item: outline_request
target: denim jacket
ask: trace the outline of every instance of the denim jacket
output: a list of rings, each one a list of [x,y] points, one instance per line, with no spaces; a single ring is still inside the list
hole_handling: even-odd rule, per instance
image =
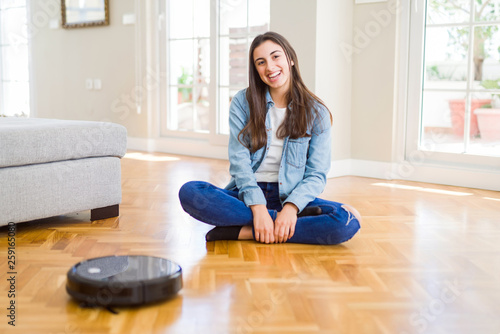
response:
[[[308,132],[312,136],[295,139],[285,138],[278,179],[280,200],[283,205],[289,202],[297,206],[300,212],[323,191],[326,184],[326,178],[331,162],[331,124],[328,110],[318,103],[317,108],[319,112]],[[229,153],[231,181],[225,188],[231,190],[239,189],[239,198],[248,206],[258,204],[266,204],[266,200],[256,180],[254,173],[266,157],[271,141],[271,135],[267,136],[267,144],[253,153],[239,142],[238,135],[249,120],[249,106],[246,97],[246,89],[238,92],[231,101],[229,119],[230,133],[228,149]],[[267,112],[274,103],[268,90],[266,95],[267,105]],[[271,122],[269,113],[267,113],[265,123],[268,134],[271,130]]]

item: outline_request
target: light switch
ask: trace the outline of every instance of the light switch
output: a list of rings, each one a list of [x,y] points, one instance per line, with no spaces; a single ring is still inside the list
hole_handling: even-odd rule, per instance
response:
[[[123,25],[131,25],[135,24],[136,20],[135,14],[131,13],[133,14],[124,14],[122,18],[122,21]]]
[[[52,19],[49,21],[49,25],[50,29],[58,29],[59,27],[59,20],[57,19]]]
[[[87,78],[85,84],[86,89],[88,90],[92,90],[93,88],[93,80],[91,78]]]
[[[94,79],[93,84],[95,90],[101,90],[102,86],[102,84],[101,79],[97,78],[98,79]]]

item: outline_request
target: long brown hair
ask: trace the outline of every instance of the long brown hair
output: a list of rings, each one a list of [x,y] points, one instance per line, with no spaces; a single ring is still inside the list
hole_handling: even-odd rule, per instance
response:
[[[238,140],[244,145],[254,152],[265,145],[267,140],[267,134],[265,124],[267,110],[266,105],[266,94],[268,87],[261,79],[258,73],[253,60],[253,54],[255,49],[264,42],[269,40],[281,46],[285,53],[290,71],[290,76],[289,80],[290,88],[286,94],[287,108],[284,120],[276,132],[278,138],[283,138],[287,136],[293,139],[310,136],[307,132],[318,113],[317,106],[318,103],[322,105],[329,111],[325,104],[313,93],[305,86],[300,74],[298,60],[295,51],[287,40],[282,36],[275,32],[267,32],[256,37],[251,44],[249,52],[249,86],[246,92],[246,98],[249,104],[250,113],[248,122],[238,135]],[[333,120],[330,112],[330,122]]]

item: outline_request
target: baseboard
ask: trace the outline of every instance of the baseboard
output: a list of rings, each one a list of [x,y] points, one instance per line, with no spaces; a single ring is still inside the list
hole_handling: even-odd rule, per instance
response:
[[[342,160],[336,160],[332,161],[331,165],[331,169],[328,175],[328,178],[346,176],[350,175],[383,179],[389,179],[391,174],[392,167],[392,163],[372,161],[352,159],[346,159]]]
[[[431,183],[464,187],[498,191],[500,191],[500,171],[456,167],[433,165],[424,165],[416,168],[406,179],[414,181],[426,182]]]
[[[155,143],[154,139],[140,138],[132,137],[128,137],[127,140],[127,149],[130,150],[149,152],[155,152]]]
[[[345,159],[343,160],[335,160],[331,162],[331,167],[329,172],[327,176],[327,178],[332,178],[351,175],[352,165],[352,159]]]
[[[414,166],[403,162],[396,163],[371,161],[352,159],[347,159],[343,160],[332,161],[332,168],[328,176],[330,178],[344,176],[358,176],[389,180],[405,180],[471,188],[500,191],[500,171],[488,169],[480,169],[452,166],[447,166],[434,164]]]
[[[227,146],[217,145],[211,145],[205,141],[181,138],[167,138],[149,139],[128,137],[127,149],[148,152],[157,152],[191,156],[218,159],[228,159]]]

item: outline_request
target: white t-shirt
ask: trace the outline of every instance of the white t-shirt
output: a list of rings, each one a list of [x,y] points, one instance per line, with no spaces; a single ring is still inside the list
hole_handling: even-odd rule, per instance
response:
[[[276,131],[283,121],[286,113],[286,108],[278,108],[274,106],[269,109],[271,124],[271,143],[267,155],[255,173],[255,175],[257,182],[278,182],[278,176],[284,141],[276,137]]]

